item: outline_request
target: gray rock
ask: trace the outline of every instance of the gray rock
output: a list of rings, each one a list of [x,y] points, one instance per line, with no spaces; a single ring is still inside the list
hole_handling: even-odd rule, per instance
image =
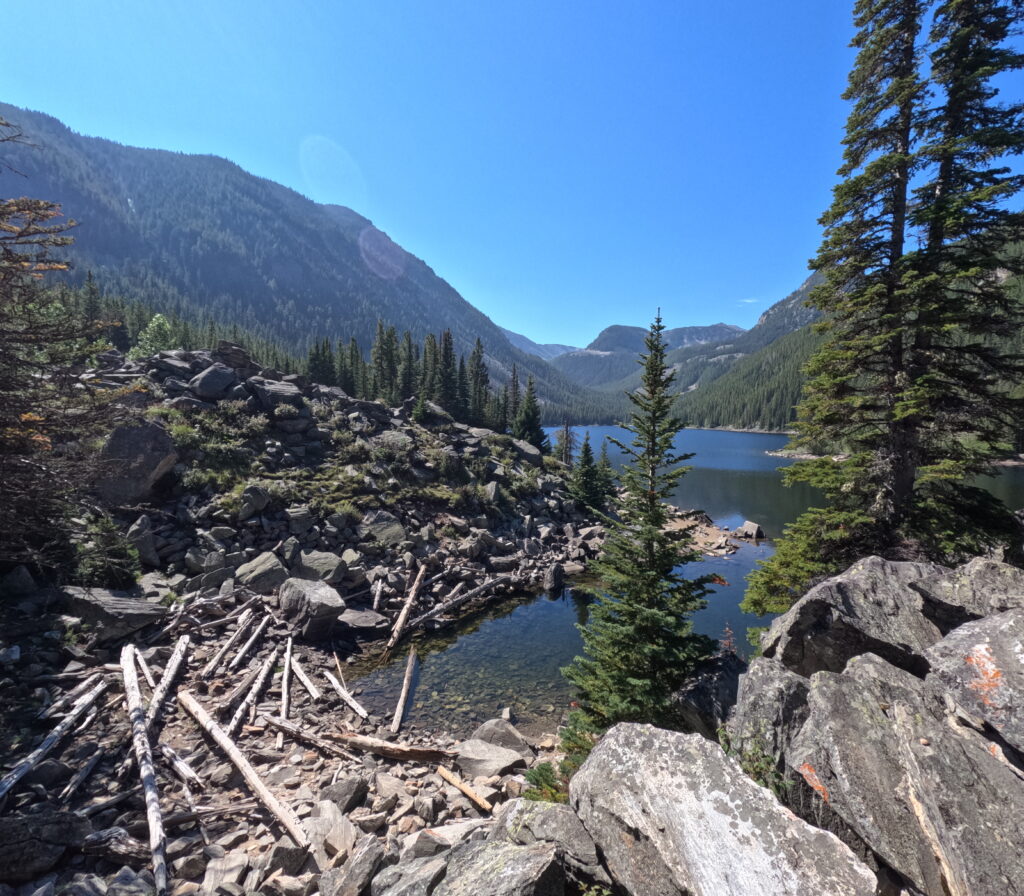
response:
[[[11,598],[15,598],[28,596],[36,592],[37,586],[29,570],[23,565],[18,565],[0,579],[0,596]]]
[[[528,764],[533,762],[536,754],[529,742],[509,721],[502,719],[492,719],[483,723],[472,733],[471,738],[483,741],[518,753]]]
[[[362,539],[368,539],[387,545],[396,545],[408,539],[406,531],[398,519],[392,514],[383,510],[376,510],[365,515],[358,528],[359,534]]]
[[[1021,896],[1024,892],[1024,853],[1021,848],[1024,794],[1019,771],[1006,762],[999,747],[976,732],[942,716],[942,708],[929,699],[923,681],[871,654],[852,659],[844,674],[820,673],[812,678],[809,699],[810,715],[786,757],[789,764],[819,795],[821,799],[859,835],[881,859],[925,893],[960,893],[975,896]]]
[[[105,896],[107,889],[107,884],[100,876],[91,874],[74,874],[61,891],[61,896]]]
[[[226,397],[228,393],[239,381],[233,369],[222,364],[215,363],[191,379],[188,385],[190,390],[200,398],[215,401]]]
[[[556,846],[551,844],[537,843],[527,846],[498,841],[466,843],[453,850],[448,863],[447,873],[434,892],[434,896],[559,896],[564,895],[565,877]]]
[[[447,867],[448,861],[446,856],[430,856],[405,861],[384,869],[371,881],[370,896],[431,896],[440,880],[444,877]]]
[[[324,870],[330,864],[340,865],[344,859],[353,854],[361,833],[356,827],[343,813],[337,804],[329,800],[322,800],[314,807],[311,815],[304,820],[303,825],[309,837],[313,854],[319,867]],[[340,854],[343,859],[335,859]]]
[[[321,800],[329,800],[335,803],[342,813],[347,813],[362,804],[368,792],[368,781],[360,775],[346,775],[339,777],[338,781],[322,789],[320,793]]]
[[[471,779],[477,777],[487,777],[504,774],[516,768],[526,768],[527,762],[519,752],[476,739],[471,739],[459,744],[456,763],[465,776]]]
[[[565,574],[563,565],[557,562],[550,565],[545,572],[544,576],[543,585],[545,591],[555,594],[560,593],[564,587]]]
[[[249,858],[246,852],[239,850],[235,850],[218,857],[212,858],[207,865],[202,887],[202,893],[216,894],[221,886],[242,883],[249,868]]]
[[[102,501],[111,506],[136,504],[147,499],[156,483],[173,468],[178,459],[171,437],[164,428],[150,421],[138,421],[114,427],[99,456],[100,474],[95,483],[96,492]]]
[[[98,643],[108,643],[127,636],[152,623],[162,620],[168,611],[165,607],[130,592],[72,586],[67,586],[58,595],[58,605],[64,613],[77,617],[94,630]]]
[[[338,584],[346,579],[347,571],[347,565],[341,557],[330,551],[301,551],[299,562],[294,570],[297,577],[323,581],[330,585]]]
[[[581,885],[595,884],[610,886],[611,880],[601,866],[595,843],[575,813],[566,805],[520,799],[512,800],[500,808],[495,817],[494,825],[488,836],[488,840],[502,840],[527,845],[537,842],[550,843],[558,846],[570,878]]]
[[[351,635],[359,637],[374,637],[382,631],[387,630],[390,626],[390,622],[386,616],[369,609],[358,610],[352,609],[346,609],[341,615],[338,620],[340,627]]]
[[[238,584],[260,594],[269,594],[281,585],[288,577],[288,571],[275,554],[267,551],[241,566],[236,570],[235,577]]]
[[[993,729],[1007,742],[1024,756],[1024,609],[1016,609],[964,624],[928,650],[925,655],[931,668],[925,684],[939,700],[948,696],[970,718],[979,720]]]
[[[840,672],[852,657],[871,652],[908,671],[922,675],[928,670],[921,656],[924,650],[941,639],[943,632],[925,616],[923,596],[911,587],[912,583],[941,572],[943,568],[930,564],[887,561],[877,557],[869,557],[856,563],[843,573],[815,586],[787,612],[775,620],[762,642],[763,655],[776,658],[789,669],[807,677],[818,671]]]
[[[733,533],[734,537],[754,540],[765,539],[765,534],[761,526],[755,522],[747,520],[740,526],[735,529]]]
[[[303,406],[302,391],[294,384],[280,381],[276,381],[257,376],[246,379],[246,385],[249,390],[256,398],[264,410],[272,410],[279,405],[288,404],[298,407]]]
[[[976,558],[953,570],[942,570],[913,584],[914,589],[921,593],[932,607],[928,613],[934,618],[939,617],[939,612],[944,610],[945,614],[939,621],[948,620],[945,631],[972,618],[979,618],[1010,609],[1024,608],[1024,570],[996,560],[985,558]]]
[[[289,525],[289,530],[291,534],[301,536],[308,532],[313,524],[314,518],[310,508],[306,506],[289,507],[284,511]]]
[[[138,552],[141,563],[146,566],[153,568],[160,568],[162,564],[156,549],[155,540],[150,520],[148,516],[141,514],[128,530],[126,536],[128,540]]]
[[[106,896],[152,896],[156,892],[152,875],[149,871],[137,872],[127,866],[122,868],[107,883]]]
[[[280,606],[283,614],[294,626],[300,627],[302,638],[311,641],[321,641],[330,637],[340,614],[345,610],[345,604],[337,590],[323,582],[292,578],[287,578],[280,588],[279,594]]]
[[[341,868],[328,870],[321,876],[319,884],[321,896],[360,896],[373,878],[384,857],[384,848],[374,835],[368,833],[359,841],[350,857]]]
[[[543,458],[543,456],[537,448],[528,442],[518,439],[513,439],[512,444],[515,451],[519,458],[527,462],[533,466],[541,466]]]
[[[776,802],[772,794],[745,776],[737,763],[723,753],[720,747],[699,736],[664,731],[648,725],[618,724],[603,737],[570,784],[570,801],[599,849],[616,883],[628,892],[653,896],[748,896],[755,893],[760,896],[816,894],[874,896],[876,877],[835,836],[811,827]]]
[[[20,882],[29,881],[47,872],[56,865],[67,850],[80,847],[92,829],[88,820],[76,814],[63,812],[45,812],[32,815],[10,815],[0,816],[0,882]]]
[[[725,721],[730,710],[736,703],[740,676],[746,669],[746,663],[733,652],[711,658],[701,663],[687,682],[672,698],[675,711],[679,714],[682,727],[716,741],[718,729]]]
[[[256,485],[249,485],[243,490],[241,498],[241,505],[238,515],[239,523],[255,516],[267,507],[271,499],[269,492],[260,486]]]

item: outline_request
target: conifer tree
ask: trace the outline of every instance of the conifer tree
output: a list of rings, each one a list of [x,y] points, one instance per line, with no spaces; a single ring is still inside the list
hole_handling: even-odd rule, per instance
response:
[[[412,397],[417,392],[417,366],[415,349],[410,331],[406,331],[403,336],[399,358],[397,391],[399,400],[403,401]]]
[[[604,508],[603,496],[600,489],[599,474],[590,442],[589,432],[586,432],[581,447],[569,480],[569,493],[579,502],[590,509],[600,511]]]
[[[439,357],[437,341],[433,333],[429,333],[425,336],[422,363],[422,370],[420,378],[420,391],[426,400],[435,401],[439,398]]]
[[[465,360],[464,356],[460,356],[459,360],[457,382],[457,391],[456,406],[454,415],[456,419],[462,422],[468,422],[470,414],[470,384]]]
[[[471,423],[480,426],[487,425],[487,404],[489,393],[489,373],[487,365],[484,359],[484,352],[481,340],[477,338],[469,360],[468,372],[469,382],[469,418]]]
[[[507,416],[510,423],[514,425],[514,422],[519,415],[519,410],[521,397],[519,377],[517,367],[513,362],[508,389]]]
[[[600,500],[599,509],[606,507],[610,499],[615,495],[617,476],[609,458],[607,446],[608,442],[606,437],[602,440],[601,449],[597,465],[597,477]]]
[[[450,330],[445,330],[441,335],[438,362],[437,400],[446,411],[455,415],[458,403],[458,369],[453,338]]]
[[[540,410],[536,395],[533,378],[530,377],[516,417],[513,424],[512,433],[514,437],[530,443],[543,452],[547,452],[550,447],[547,437],[542,428]]]
[[[714,641],[693,633],[689,617],[702,606],[712,578],[685,579],[677,570],[680,565],[700,559],[684,532],[667,530],[668,502],[686,468],[680,465],[692,455],[676,453],[673,442],[683,423],[671,413],[675,397],[670,391],[676,374],[665,363],[664,327],[659,314],[646,337],[641,388],[629,396],[633,409],[627,429],[634,436],[628,445],[615,441],[628,459],[622,473],[624,492],[616,507],[620,520],[611,523],[602,557],[593,565],[598,578],[587,625],[581,627],[585,652],[562,672],[578,690],[579,708],[570,722],[568,741],[577,741],[581,732],[602,731],[619,721],[648,722],[672,727],[678,722],[671,706],[671,695],[713,649]]]
[[[138,336],[137,344],[128,355],[133,358],[148,358],[159,352],[179,347],[175,344],[174,334],[169,322],[163,314],[156,314]]]
[[[567,467],[573,467],[573,458],[576,446],[576,435],[567,420],[559,429],[556,438],[553,454],[557,459]],[[591,451],[591,463],[593,463],[593,456]],[[585,438],[589,441],[589,433]]]

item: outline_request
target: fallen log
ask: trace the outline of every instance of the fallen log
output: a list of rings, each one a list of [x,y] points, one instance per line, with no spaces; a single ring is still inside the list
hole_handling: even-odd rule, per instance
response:
[[[22,778],[39,764],[64,737],[69,732],[75,728],[81,718],[86,715],[107,685],[106,681],[102,680],[90,690],[78,699],[67,716],[60,722],[33,752],[22,760],[6,775],[0,781],[0,812],[4,798]]]
[[[504,575],[489,581],[457,597],[451,598],[411,621],[405,630],[410,631],[428,621],[445,614],[489,590],[512,581],[512,576]]]
[[[243,646],[239,650],[228,666],[229,670],[236,668],[247,655],[254,645],[262,635],[271,622],[272,617],[266,613],[257,628]]]
[[[197,631],[204,631],[220,627],[240,618],[261,600],[258,594],[241,606],[236,608],[226,615],[220,618],[203,623],[197,626]]]
[[[410,649],[403,681],[401,692],[390,728],[392,733],[397,734],[400,729],[409,693],[416,662],[416,651],[414,647]]]
[[[310,841],[298,818],[290,808],[281,803],[267,787],[227,734],[209,715],[188,691],[183,691],[178,694],[179,701],[202,729],[208,733],[240,771],[250,787],[263,804],[282,825],[297,845],[308,850]]]
[[[253,612],[248,609],[239,616],[239,625],[228,640],[200,672],[200,678],[206,679],[211,676],[228,652],[247,631],[254,616]]]
[[[297,658],[293,656],[290,664],[293,672],[306,689],[313,701],[318,701],[322,698],[322,694],[302,668]]]
[[[107,754],[107,749],[97,746],[86,762],[75,774],[65,787],[58,797],[59,802],[66,805],[73,795],[89,776],[98,764]]]
[[[199,789],[203,789],[205,783],[186,761],[169,745],[161,743],[157,746],[164,758],[186,786],[193,786]]]
[[[327,736],[340,742],[349,747],[391,758],[402,760],[412,760],[430,762],[438,762],[456,757],[458,753],[436,748],[399,744],[373,737],[346,732],[329,733]]]
[[[233,736],[237,733],[249,711],[255,705],[273,672],[280,649],[276,646],[270,656],[265,660],[251,689],[242,702],[232,718],[227,728],[228,735]]]
[[[92,673],[83,681],[70,690],[59,697],[52,703],[40,711],[37,717],[41,719],[51,718],[63,711],[65,707],[71,705],[85,692],[94,686],[100,679],[100,673]]]
[[[99,855],[117,863],[125,863],[136,866],[144,865],[150,859],[150,851],[145,844],[133,837],[123,827],[114,827],[88,834],[82,845],[82,851],[88,854]]]
[[[395,644],[401,636],[410,612],[412,606],[419,592],[426,570],[426,565],[421,565],[418,573],[393,628],[391,636],[388,641],[385,650],[390,650]]]
[[[156,682],[147,662],[139,650],[135,650],[135,660],[145,679],[150,689],[151,694],[156,690]]]
[[[239,703],[249,692],[260,672],[262,667],[254,664],[247,672],[244,678],[232,691],[220,706],[218,712],[222,721],[230,718]]]
[[[164,833],[151,749],[147,733],[146,716],[140,693],[135,658],[137,652],[133,644],[128,644],[122,649],[121,662],[134,752],[144,793],[149,831],[149,841],[157,896],[163,896],[168,892],[169,880],[166,862],[166,838]]]
[[[357,761],[357,757],[340,746],[326,739],[303,728],[294,722],[281,718],[261,715],[260,719],[264,724],[277,729],[281,733],[286,733],[295,739],[309,744],[328,754]]]
[[[482,809],[488,812],[492,812],[493,808],[491,804],[477,793],[456,775],[443,766],[438,766],[437,772],[439,776],[456,788]]]
[[[289,714],[290,704],[290,689],[291,667],[293,640],[292,636],[289,636],[286,643],[284,665],[282,674],[281,697],[281,704],[280,715],[282,719],[287,719]],[[279,750],[283,748],[283,733],[279,731],[276,740],[276,748]]]
[[[162,677],[159,684],[155,689],[145,715],[145,726],[147,734],[150,732],[161,711],[161,707],[169,692],[174,680],[182,666],[186,661],[191,639],[187,634],[180,637],[167,663]],[[138,651],[135,656],[139,656]]]
[[[368,712],[337,679],[328,671],[324,669],[324,675],[335,689],[344,702],[358,715],[364,720],[368,718]]]

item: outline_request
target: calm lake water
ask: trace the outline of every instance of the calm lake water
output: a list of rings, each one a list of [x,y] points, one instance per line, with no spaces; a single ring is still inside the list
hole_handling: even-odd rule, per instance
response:
[[[407,723],[463,736],[506,706],[512,706],[523,729],[533,734],[555,730],[566,712],[573,693],[559,672],[582,648],[576,623],[586,623],[587,599],[568,589],[561,597],[525,597],[485,611],[458,627],[415,641],[420,658]],[[704,510],[719,525],[732,529],[749,519],[760,523],[770,540],[758,545],[745,545],[727,558],[710,558],[683,569],[690,576],[716,572],[730,584],[716,588],[706,608],[694,615],[694,630],[718,638],[729,625],[741,652],[747,649],[746,628],[767,624],[771,619],[743,614],[739,609],[747,574],[772,553],[771,540],[779,536],[784,526],[813,504],[817,494],[807,486],[782,487],[779,469],[790,462],[766,453],[784,447],[788,440],[784,435],[685,429],[676,440],[678,450],[696,454],[672,501],[681,508]],[[361,690],[360,698],[372,713],[392,714],[404,673],[406,650],[389,663],[354,678],[353,685]],[[985,484],[1011,507],[1024,508],[1024,469],[1014,468]],[[628,436],[615,426],[576,428],[580,439],[587,430],[596,453],[606,436]],[[620,451],[609,443],[609,458],[618,465]]]

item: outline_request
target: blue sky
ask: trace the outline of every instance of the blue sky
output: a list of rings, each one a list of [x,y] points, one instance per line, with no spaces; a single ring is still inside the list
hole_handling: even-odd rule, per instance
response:
[[[766,307],[800,285],[819,240],[818,217],[830,201],[846,108],[840,97],[852,57],[850,4],[841,0],[694,2],[388,2],[217,0],[154,3],[81,1],[5,4],[0,99],[54,115],[78,131],[128,144],[226,156],[255,174],[286,184],[318,201],[348,204],[423,259],[496,322],[539,341],[584,345],[610,323],[647,326],[659,305],[668,327],[723,321],[749,327]]]

